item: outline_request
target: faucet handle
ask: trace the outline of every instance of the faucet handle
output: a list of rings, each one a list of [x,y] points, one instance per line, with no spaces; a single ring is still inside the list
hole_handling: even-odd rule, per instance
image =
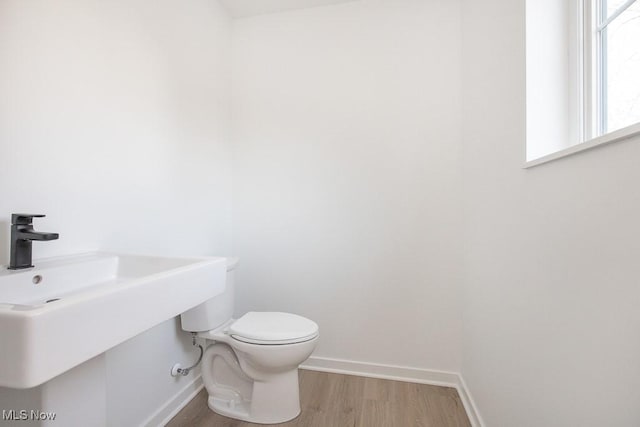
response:
[[[21,213],[17,214],[12,214],[11,220],[11,224],[14,225],[28,225],[32,224],[33,217],[34,218],[38,218],[45,217],[45,215],[43,214],[26,214]]]

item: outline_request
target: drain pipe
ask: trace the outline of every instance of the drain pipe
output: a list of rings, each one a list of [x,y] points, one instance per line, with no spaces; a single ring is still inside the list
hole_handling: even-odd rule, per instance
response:
[[[175,377],[179,375],[186,376],[190,373],[191,370],[198,366],[201,361],[203,357],[204,350],[202,345],[196,343],[196,333],[192,331],[192,345],[198,347],[200,353],[198,358],[196,362],[191,366],[187,368],[182,368],[181,364],[177,363],[172,367],[171,372],[171,376]]]

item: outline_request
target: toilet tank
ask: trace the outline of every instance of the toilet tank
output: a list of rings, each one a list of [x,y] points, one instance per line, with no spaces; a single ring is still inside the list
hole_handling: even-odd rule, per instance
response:
[[[238,263],[238,258],[227,258],[227,270],[225,288],[224,292],[181,314],[181,324],[183,330],[191,332],[199,332],[212,330],[220,326],[232,318],[234,309],[234,296],[235,292],[234,273],[235,268]]]

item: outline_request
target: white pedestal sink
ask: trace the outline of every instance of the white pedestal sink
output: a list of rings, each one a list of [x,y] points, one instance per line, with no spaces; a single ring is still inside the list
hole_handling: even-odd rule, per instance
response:
[[[12,271],[2,268],[0,274],[0,387],[24,389],[40,385],[152,327],[178,315],[224,291],[226,272],[225,258],[171,258],[99,253],[84,254],[34,261],[35,267],[26,270]]]

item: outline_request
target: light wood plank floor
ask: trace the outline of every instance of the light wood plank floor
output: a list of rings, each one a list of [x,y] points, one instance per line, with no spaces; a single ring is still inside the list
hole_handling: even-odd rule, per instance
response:
[[[329,427],[471,427],[456,389],[450,388],[311,371],[299,370],[302,414],[295,419],[280,426]],[[206,390],[203,390],[168,423],[168,427],[235,427],[258,426],[250,423],[234,420],[216,414],[208,408]]]

